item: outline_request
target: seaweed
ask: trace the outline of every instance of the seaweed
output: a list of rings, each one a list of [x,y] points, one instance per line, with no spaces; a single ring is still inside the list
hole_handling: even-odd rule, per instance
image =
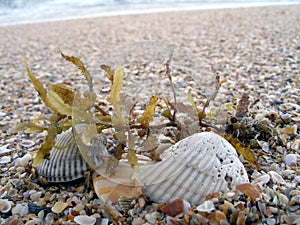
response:
[[[256,167],[257,164],[254,153],[232,136],[227,135],[210,120],[211,114],[207,110],[211,102],[215,100],[223,82],[220,80],[220,76],[215,76],[215,87],[212,93],[201,106],[197,105],[195,98],[189,91],[187,95],[186,102],[178,102],[174,85],[172,79],[172,71],[171,67],[172,53],[165,64],[165,74],[169,81],[173,98],[173,102],[156,94],[151,96],[142,114],[135,113],[135,104],[130,105],[126,100],[122,94],[124,76],[125,76],[123,68],[119,68],[114,70],[108,65],[101,65],[100,67],[105,73],[106,78],[110,81],[110,89],[109,98],[113,111],[109,112],[101,108],[97,101],[98,97],[94,90],[93,78],[81,60],[73,56],[68,56],[62,53],[61,56],[67,61],[75,65],[81,72],[88,85],[88,89],[80,93],[73,90],[63,85],[51,85],[48,91],[40,81],[33,75],[26,64],[26,69],[28,76],[32,82],[34,87],[43,103],[51,110],[51,116],[45,119],[47,122],[45,126],[39,126],[38,121],[24,122],[9,131],[13,133],[27,128],[31,132],[42,132],[47,131],[47,135],[34,160],[33,166],[38,166],[44,159],[48,157],[51,149],[55,144],[55,138],[59,133],[72,127],[76,142],[84,158],[93,169],[96,166],[92,159],[88,156],[85,150],[86,146],[92,145],[95,137],[108,129],[113,130],[113,137],[119,143],[114,149],[113,157],[118,160],[122,159],[125,152],[129,163],[134,168],[138,166],[138,159],[136,155],[136,138],[140,138],[144,144],[143,145],[146,152],[150,152],[153,160],[160,160],[155,151],[158,145],[157,131],[165,128],[169,128],[174,130],[168,134],[175,142],[188,135],[201,131],[202,128],[214,130],[224,136],[236,149],[238,153]],[[243,96],[236,110],[236,117],[240,120],[247,115],[249,102],[248,96]],[[161,110],[161,114],[166,120],[160,124],[152,124],[152,120],[156,117],[158,105]],[[180,120],[178,115],[179,111],[186,113],[189,117],[184,121]],[[107,165],[107,173],[113,174],[115,165],[111,166]],[[81,130],[75,129],[79,125],[83,127]],[[186,103],[190,103],[192,106],[186,107]],[[115,159],[109,159],[111,162]]]

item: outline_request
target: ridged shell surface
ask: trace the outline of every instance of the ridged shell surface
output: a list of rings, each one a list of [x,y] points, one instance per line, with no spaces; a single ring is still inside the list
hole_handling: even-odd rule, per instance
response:
[[[235,189],[235,186],[239,184],[249,182],[245,168],[238,158],[236,151],[229,142],[219,135],[212,132],[205,132],[195,134],[180,141],[173,146],[164,151],[161,157],[162,161],[156,163],[148,166],[142,166],[139,175],[139,180],[143,183],[144,187],[143,193],[152,200],[159,203],[168,202],[175,199],[180,198],[184,199],[195,205],[199,204],[204,201],[206,196],[211,193],[218,191],[227,191],[230,189]]]
[[[77,145],[74,138],[73,139],[72,128],[58,135],[56,141],[55,146],[67,146],[66,149],[60,149],[54,148],[51,150],[49,159],[44,160],[42,164],[37,168],[38,175],[43,177],[49,182],[67,182],[75,180],[83,177],[85,172],[89,170],[89,168],[87,164],[84,160],[80,153]]]

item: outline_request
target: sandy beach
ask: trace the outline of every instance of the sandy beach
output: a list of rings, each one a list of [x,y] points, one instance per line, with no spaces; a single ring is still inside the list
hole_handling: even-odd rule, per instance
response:
[[[10,160],[9,164],[0,164],[2,170],[1,174],[0,191],[1,198],[11,200],[14,206],[25,202],[37,204],[37,200],[33,198],[22,199],[23,194],[30,188],[17,188],[17,184],[9,185],[9,179],[20,180],[20,187],[29,183],[25,180],[30,178],[30,169],[18,170],[13,165],[14,160],[24,155],[28,151],[36,151],[43,140],[43,136],[21,134],[13,135],[7,134],[7,130],[20,122],[38,117],[48,112],[38,99],[33,87],[26,75],[24,63],[26,62],[33,72],[43,83],[78,84],[79,71],[61,57],[60,52],[80,58],[92,74],[100,75],[100,64],[106,61],[105,57],[109,54],[112,59],[117,51],[124,56],[129,49],[133,52],[142,50],[138,42],[150,42],[154,49],[145,49],[137,55],[143,55],[161,48],[161,44],[178,46],[189,51],[182,51],[182,65],[187,61],[197,62],[193,70],[198,70],[195,79],[206,81],[217,75],[226,80],[218,97],[224,103],[236,103],[245,93],[250,99],[250,108],[254,115],[269,119],[272,127],[281,130],[287,127],[293,127],[294,131],[285,135],[286,139],[280,146],[271,145],[271,140],[260,139],[265,143],[270,143],[270,148],[257,147],[255,153],[261,169],[253,169],[247,166],[247,171],[251,181],[273,170],[284,178],[285,185],[275,179],[260,186],[267,196],[272,189],[268,205],[267,197],[262,200],[265,209],[263,217],[258,211],[244,210],[246,206],[239,206],[246,214],[247,220],[238,224],[264,224],[289,224],[295,224],[300,221],[300,170],[300,145],[299,140],[300,116],[300,5],[190,11],[106,17],[8,26],[0,26],[0,147],[8,145]],[[0,213],[0,224],[16,224],[4,222],[15,216],[23,224],[47,224],[47,222],[31,222],[26,216],[14,215],[10,213]],[[286,154],[293,154],[296,158],[296,165],[290,166],[285,160]],[[136,223],[132,223],[133,219],[123,219],[123,224],[142,224],[148,220],[141,216],[141,220],[136,219]],[[193,214],[189,214],[190,224],[204,224],[206,220],[196,220]],[[297,201],[291,208],[290,190],[294,190]],[[59,216],[65,220],[53,224],[75,224],[66,220],[72,216]],[[50,189],[32,185],[31,188],[40,192]],[[22,145],[23,140],[35,140],[31,146]],[[94,206],[87,214],[97,213],[103,216]],[[7,194],[10,188],[15,188],[20,193]],[[274,195],[276,191],[281,192],[276,201]],[[183,224],[181,218],[177,218],[179,222],[173,224]],[[166,224],[162,216],[160,224]],[[273,111],[276,118],[270,118]],[[95,194],[89,201],[96,199]],[[275,120],[282,119],[282,124]],[[255,215],[260,217],[252,220]],[[123,62],[113,62],[118,65]],[[238,200],[246,202],[245,198]]]

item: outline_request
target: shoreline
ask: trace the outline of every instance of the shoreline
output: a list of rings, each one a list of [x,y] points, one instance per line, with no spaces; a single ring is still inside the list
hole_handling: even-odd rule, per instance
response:
[[[192,5],[188,4],[179,4],[174,7],[166,7],[156,6],[147,9],[143,8],[137,9],[113,10],[109,12],[99,11],[101,12],[92,12],[97,10],[93,10],[78,16],[71,16],[72,12],[68,12],[66,16],[58,17],[57,16],[62,13],[57,12],[53,15],[46,15],[46,18],[42,19],[38,19],[19,21],[11,22],[12,18],[8,19],[10,22],[3,23],[0,22],[0,27],[13,26],[21,25],[34,24],[53,22],[67,21],[74,20],[99,18],[108,17],[128,16],[135,15],[151,14],[162,13],[172,13],[181,12],[211,10],[233,9],[252,8],[269,7],[299,5],[300,2],[256,2],[252,3],[247,3],[204,3]],[[72,13],[75,14],[78,13],[78,10],[77,10]]]

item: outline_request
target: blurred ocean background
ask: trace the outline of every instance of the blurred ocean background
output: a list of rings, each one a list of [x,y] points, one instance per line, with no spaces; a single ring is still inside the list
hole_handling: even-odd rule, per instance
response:
[[[256,6],[278,5],[289,4],[299,4],[300,0],[276,0],[278,1],[258,0],[251,1],[243,0],[225,0],[221,1],[215,0],[150,0],[100,0],[0,0],[0,26],[7,25],[38,22],[68,19],[116,15],[133,14],[157,12],[170,11],[191,10],[202,9],[225,8],[247,7]]]

